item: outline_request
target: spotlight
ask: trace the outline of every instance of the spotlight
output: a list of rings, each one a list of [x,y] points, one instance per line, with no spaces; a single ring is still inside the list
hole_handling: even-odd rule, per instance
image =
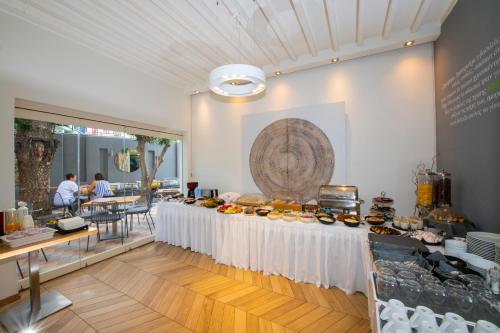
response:
[[[195,90],[194,89],[193,94],[198,94],[201,92],[199,90]]]
[[[274,73],[275,76],[279,76],[283,73],[281,71],[277,71],[275,72]]]
[[[404,44],[405,47],[410,47],[414,45],[415,41],[416,40],[412,40],[410,41],[406,41]]]
[[[26,328],[20,331],[22,332],[19,333],[37,333],[37,331],[35,329],[31,328],[27,327],[29,328]]]
[[[340,60],[337,56],[336,58],[333,58],[331,59],[331,63],[336,63],[340,61]]]

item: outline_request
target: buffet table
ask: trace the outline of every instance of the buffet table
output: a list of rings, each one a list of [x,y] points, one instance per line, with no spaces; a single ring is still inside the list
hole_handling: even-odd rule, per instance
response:
[[[158,205],[156,232],[156,241],[160,241],[209,255],[220,263],[254,271],[260,271],[266,274],[282,275],[298,282],[313,283],[318,286],[328,287],[335,286],[350,294],[359,291],[367,294],[368,268],[368,229],[364,227],[350,228],[338,222],[333,225],[323,225],[319,223],[308,224],[299,222],[287,222],[280,220],[270,220],[265,217],[222,214],[213,209],[176,203],[163,202]]]

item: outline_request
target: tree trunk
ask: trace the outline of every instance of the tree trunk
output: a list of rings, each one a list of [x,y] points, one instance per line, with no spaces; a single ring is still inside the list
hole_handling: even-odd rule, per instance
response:
[[[170,146],[169,142],[161,144],[163,145],[160,155],[155,158],[152,165],[150,170],[148,170],[146,160],[146,143],[153,142],[155,141],[155,138],[147,136],[136,135],[136,139],[138,143],[137,148],[140,158],[141,180],[141,193],[142,197],[147,192],[145,191],[150,189],[160,165],[164,162],[166,153]]]
[[[33,209],[42,209],[44,213],[50,212],[52,205],[50,198],[50,177],[53,158],[57,149],[58,141],[54,136],[55,124],[38,121],[23,120],[23,126],[17,126],[15,136],[15,150],[19,184],[19,196],[20,200],[33,204]]]
[[[140,164],[141,178],[141,195],[143,195],[144,194],[146,189],[148,189],[148,173],[146,161],[146,144],[148,140],[149,139],[145,136],[140,135],[136,135],[136,139],[138,143],[137,145],[137,149],[139,153]]]

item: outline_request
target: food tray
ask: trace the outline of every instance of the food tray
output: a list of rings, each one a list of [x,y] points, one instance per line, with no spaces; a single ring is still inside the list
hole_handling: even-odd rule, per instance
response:
[[[30,231],[23,231],[19,232],[18,231],[19,235],[24,234],[25,236],[15,239],[8,239],[14,234],[7,235],[0,237],[0,238],[8,247],[14,248],[23,246],[34,243],[51,239],[53,237],[56,230],[55,229],[44,227],[46,228],[42,228],[36,229],[36,234],[30,235]]]
[[[58,226],[57,225],[55,229],[56,229],[58,233],[63,235],[68,234],[79,231],[86,230],[89,228],[89,225],[86,225],[72,229],[66,230],[67,229],[62,229]]]

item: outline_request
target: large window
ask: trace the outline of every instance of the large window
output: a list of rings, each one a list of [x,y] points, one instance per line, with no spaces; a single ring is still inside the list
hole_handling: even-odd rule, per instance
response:
[[[148,137],[142,151],[136,135],[117,131],[59,124],[16,118],[16,201],[27,201],[37,208],[43,208],[49,210],[59,184],[65,180],[66,175],[71,173],[77,176],[78,184],[82,186],[89,185],[94,179],[95,174],[100,173],[110,184],[115,196],[138,194],[144,189],[143,183],[144,173],[141,169],[141,162],[145,165],[151,182],[150,186],[156,189],[180,189],[181,179],[180,161],[181,140],[168,140],[156,137]],[[34,195],[33,190],[42,194],[48,190],[48,196]],[[166,144],[168,148],[163,153]]]
[[[90,213],[89,203],[96,199],[97,194],[95,190],[91,193],[85,191],[99,173],[109,184],[112,194],[110,200],[132,198],[138,198],[133,207],[147,204],[152,196],[153,207],[148,210],[149,220],[142,214],[134,216],[125,214],[126,205],[120,206],[120,213],[123,217],[127,216],[126,236],[111,223],[102,225],[91,224],[99,228],[101,235],[117,233],[118,238],[92,237],[43,249],[40,269],[42,273],[75,263],[83,259],[102,255],[115,248],[134,243],[141,244],[152,240],[154,229],[151,222],[155,217],[155,202],[161,200],[162,196],[181,189],[182,179],[182,136],[164,132],[158,129],[150,130],[148,125],[140,124],[135,127],[129,123],[124,124],[114,123],[109,119],[101,122],[88,118],[87,114],[67,116],[72,110],[56,113],[61,110],[51,106],[49,111],[41,104],[42,111],[31,109],[33,103],[21,100],[22,107],[16,104],[15,132],[16,202],[24,201],[32,211],[37,225],[44,226],[69,214],[69,206],[57,204],[58,186],[66,180],[67,175],[73,174],[78,191],[74,193],[75,205],[71,205],[71,214],[83,216]],[[28,264],[27,256],[19,256],[17,260],[20,277],[26,276]],[[86,221],[91,223],[92,219],[87,215]]]

